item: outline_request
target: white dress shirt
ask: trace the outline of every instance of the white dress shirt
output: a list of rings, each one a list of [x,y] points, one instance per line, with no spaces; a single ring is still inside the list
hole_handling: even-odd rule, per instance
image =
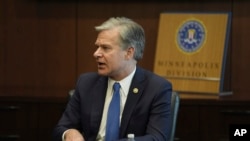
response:
[[[107,114],[109,106],[109,104],[112,98],[113,94],[113,84],[118,81],[115,81],[109,78],[108,83],[108,87],[107,89],[105,103],[103,111],[102,119],[98,134],[96,141],[104,141],[105,139],[106,124],[107,118]],[[120,83],[121,86],[120,91],[120,96],[121,100],[120,107],[120,122],[121,120],[123,111],[126,101],[130,86],[136,69],[134,69],[134,71],[129,75],[117,83]]]

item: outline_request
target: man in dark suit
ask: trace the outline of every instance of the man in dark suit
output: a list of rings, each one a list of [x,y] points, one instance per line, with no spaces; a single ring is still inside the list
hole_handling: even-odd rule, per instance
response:
[[[144,30],[140,25],[130,19],[122,17],[111,18],[99,26],[94,28],[98,31],[98,35],[95,44],[97,48],[93,55],[96,59],[98,73],[87,73],[80,76],[77,83],[74,94],[68,104],[66,109],[54,130],[53,136],[55,141],[65,140],[66,141],[112,141],[114,140],[125,141],[128,133],[134,134],[136,141],[168,141],[170,134],[171,127],[170,120],[170,111],[172,87],[171,83],[165,79],[149,71],[143,69],[137,66],[137,62],[142,58],[145,44]],[[112,87],[113,83],[119,83],[119,101],[117,121],[119,122],[117,132],[112,128],[107,128],[115,123],[116,119],[112,119],[111,123],[107,121],[116,117],[113,113],[109,114],[112,101],[114,97]],[[107,139],[107,136],[115,132],[113,139]]]

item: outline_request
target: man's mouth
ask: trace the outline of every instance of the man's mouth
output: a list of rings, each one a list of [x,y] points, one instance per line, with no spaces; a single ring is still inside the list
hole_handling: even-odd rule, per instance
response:
[[[99,62],[97,63],[98,67],[102,67],[105,66],[105,63]]]
[[[98,65],[104,65],[104,63],[100,62],[98,62]]]

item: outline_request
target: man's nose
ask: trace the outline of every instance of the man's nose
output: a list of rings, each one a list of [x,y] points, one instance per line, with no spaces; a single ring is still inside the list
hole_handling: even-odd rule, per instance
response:
[[[100,48],[97,48],[93,55],[95,58],[101,57],[102,55]]]

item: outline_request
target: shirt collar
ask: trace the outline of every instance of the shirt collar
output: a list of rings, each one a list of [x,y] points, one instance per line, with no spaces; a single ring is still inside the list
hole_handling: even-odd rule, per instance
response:
[[[125,95],[126,97],[128,95],[129,89],[134,75],[136,70],[136,66],[135,69],[126,77],[120,81],[116,81],[110,78],[109,79],[108,84],[109,82],[109,86],[114,86],[112,85],[116,82],[120,83],[121,87],[121,89]]]

